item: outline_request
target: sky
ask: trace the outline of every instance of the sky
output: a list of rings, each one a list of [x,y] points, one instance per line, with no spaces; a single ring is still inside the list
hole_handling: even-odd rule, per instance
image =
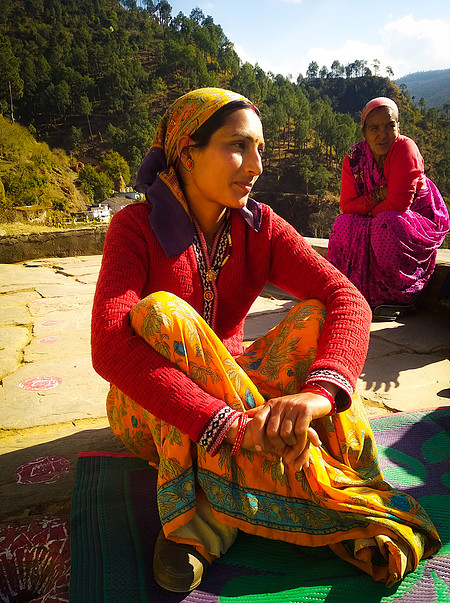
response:
[[[329,69],[334,59],[345,65],[357,59],[369,61],[367,65],[373,70],[373,59],[380,61],[380,74],[384,76],[389,65],[396,79],[415,72],[450,68],[450,2],[446,0],[379,0],[375,2],[360,0],[169,0],[174,18],[180,11],[189,16],[193,8],[198,7],[221,26],[242,61],[257,64],[265,71],[286,76],[291,75],[295,81],[300,72],[303,76],[312,60]]]

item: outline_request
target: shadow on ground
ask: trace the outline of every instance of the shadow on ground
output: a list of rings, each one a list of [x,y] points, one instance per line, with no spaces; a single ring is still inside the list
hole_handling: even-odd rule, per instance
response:
[[[81,429],[69,435],[23,448],[10,452],[3,454],[0,478],[0,490],[2,503],[0,513],[0,523],[13,519],[24,519],[29,516],[50,514],[66,515],[70,514],[70,504],[76,473],[78,454],[82,452],[102,451],[109,452],[127,452],[123,444],[114,436],[109,427],[99,429]]]

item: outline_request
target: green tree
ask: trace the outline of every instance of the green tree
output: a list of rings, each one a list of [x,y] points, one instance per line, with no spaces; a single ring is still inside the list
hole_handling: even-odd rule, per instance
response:
[[[70,139],[70,145],[72,149],[76,152],[78,152],[79,146],[83,139],[82,131],[81,128],[77,128],[76,126],[72,126],[71,128]]]
[[[294,136],[295,142],[299,149],[304,148],[307,142],[309,134],[310,128],[310,120],[309,116],[298,118],[295,121],[295,125]]]
[[[327,189],[332,174],[323,166],[319,166],[314,172],[311,178],[311,183],[313,187],[315,192],[321,200],[322,200]]]
[[[105,156],[100,165],[100,171],[106,174],[113,183],[116,191],[121,190],[122,183],[126,185],[130,182],[130,172],[128,164],[124,158],[116,151],[109,151]]]
[[[438,125],[439,117],[440,112],[439,109],[435,107],[431,107],[427,112],[427,118],[435,127]]]
[[[319,73],[319,77],[322,79],[326,79],[328,75],[328,69],[325,65],[320,69]]]
[[[344,73],[344,66],[337,60],[335,60],[331,65],[331,71],[332,77],[336,77],[334,78],[341,77]]]
[[[260,98],[260,88],[257,76],[257,71],[250,63],[246,62],[241,67],[238,73],[230,80],[230,88],[235,91],[245,96],[255,102]]]
[[[336,126],[334,132],[334,137],[333,146],[335,150],[337,163],[341,163],[348,149],[355,141],[358,134],[358,127],[349,114],[338,114],[336,116]]]
[[[18,58],[14,55],[9,38],[0,33],[0,71],[1,75],[0,80],[0,114],[6,113],[9,109],[12,121],[14,121],[14,101],[23,97],[23,79],[20,77],[19,62]]]
[[[404,96],[409,99],[410,97],[410,95],[406,84],[404,83],[403,83],[399,85],[399,88]]]
[[[71,99],[70,88],[69,84],[63,79],[54,89],[54,101],[58,110],[59,114],[64,114],[71,103]]]
[[[89,131],[91,139],[93,138],[93,135],[89,116],[92,114],[92,109],[93,111],[92,105],[87,96],[83,94],[80,98],[79,105],[79,109],[80,113],[86,115]]]
[[[318,74],[319,69],[319,65],[314,61],[312,61],[309,65],[307,69],[306,74],[307,79],[309,79],[316,78]]]
[[[156,134],[156,127],[160,118],[157,114],[151,122],[147,119],[135,122],[127,118],[127,129],[119,128],[110,124],[107,129],[107,137],[112,147],[125,158],[130,168],[131,173],[135,174],[144,156],[150,147]]]
[[[194,20],[197,24],[202,25],[205,19],[205,16],[201,9],[198,6],[192,10],[190,14],[190,19]]]
[[[106,173],[98,172],[94,167],[87,165],[79,171],[79,180],[86,195],[90,198],[92,202],[99,202],[111,196],[113,192],[113,183]]]
[[[316,130],[325,145],[326,157],[329,164],[331,160],[331,148],[335,140],[336,126],[336,115],[333,111],[331,105],[327,102],[321,101],[321,116],[319,121],[316,126]]]
[[[422,96],[419,100],[419,105],[422,115],[424,115],[426,110],[426,101]]]
[[[160,25],[164,28],[168,27],[171,19],[171,14],[172,8],[167,0],[162,0],[156,4],[156,12]]]
[[[373,64],[374,72],[375,76],[379,76],[380,70],[380,61],[377,59],[373,59],[372,66]]]
[[[345,66],[345,73],[347,78],[349,78],[353,77],[356,73],[356,64],[357,63],[353,62],[348,64]]]
[[[153,18],[156,16],[157,10],[155,2],[152,1],[154,0],[146,0],[144,4],[145,4],[146,9],[150,17]]]
[[[309,184],[312,179],[314,174],[313,169],[313,163],[311,157],[308,155],[303,155],[298,162],[299,173],[303,178],[305,182],[307,196],[309,196]]]

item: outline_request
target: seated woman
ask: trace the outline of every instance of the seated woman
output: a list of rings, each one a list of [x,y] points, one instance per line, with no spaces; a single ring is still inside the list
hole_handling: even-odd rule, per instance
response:
[[[336,219],[330,236],[327,259],[351,280],[363,294],[373,310],[374,317],[393,319],[414,308],[414,302],[429,280],[434,270],[437,250],[442,243],[449,228],[449,216],[440,192],[424,172],[424,162],[419,150],[413,140],[399,133],[398,110],[396,103],[387,97],[378,97],[368,102],[361,113],[361,125],[363,140],[351,147],[343,162],[340,205],[343,213]]]
[[[272,210],[248,197],[262,169],[263,131],[258,110],[246,98],[227,90],[210,88],[191,91],[171,104],[159,126],[156,138],[139,171],[138,184],[148,200],[125,207],[113,217],[107,235],[92,315],[92,355],[94,368],[112,384],[106,404],[112,429],[132,452],[158,468],[157,503],[162,526],[154,551],[154,578],[166,590],[185,592],[197,587],[207,566],[233,544],[238,531],[310,546],[329,545],[334,552],[390,586],[416,567],[420,559],[440,549],[439,537],[424,510],[413,499],[391,488],[383,479],[377,459],[376,445],[360,399],[353,390],[364,361],[369,338],[370,310],[360,293],[340,272],[305,243],[304,239]],[[267,281],[304,300],[292,309],[280,325],[243,351],[243,320]]]

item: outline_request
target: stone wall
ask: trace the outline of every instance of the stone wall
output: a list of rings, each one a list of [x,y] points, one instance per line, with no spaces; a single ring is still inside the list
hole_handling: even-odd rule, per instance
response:
[[[438,249],[437,255],[436,266],[433,274],[428,284],[417,301],[417,306],[420,308],[440,312],[442,311],[446,313],[450,312],[450,298],[441,299],[442,290],[444,283],[450,272],[450,249]],[[309,244],[324,257],[326,257],[328,245],[328,239],[320,238],[311,238],[305,237]]]
[[[100,225],[95,227],[86,227],[61,231],[53,231],[23,235],[5,236],[0,237],[0,263],[7,264],[47,257],[67,257],[102,254],[107,225]]]
[[[48,257],[69,257],[91,255],[97,255],[102,253],[106,233],[108,225],[100,225],[95,227],[89,227],[59,231],[0,237],[0,264],[7,264]],[[440,248],[438,252],[436,269],[428,285],[418,301],[419,306],[428,308],[434,311],[450,311],[450,300],[439,300],[441,288],[450,270],[450,250]],[[322,255],[326,257],[328,239],[306,237],[307,241]]]

